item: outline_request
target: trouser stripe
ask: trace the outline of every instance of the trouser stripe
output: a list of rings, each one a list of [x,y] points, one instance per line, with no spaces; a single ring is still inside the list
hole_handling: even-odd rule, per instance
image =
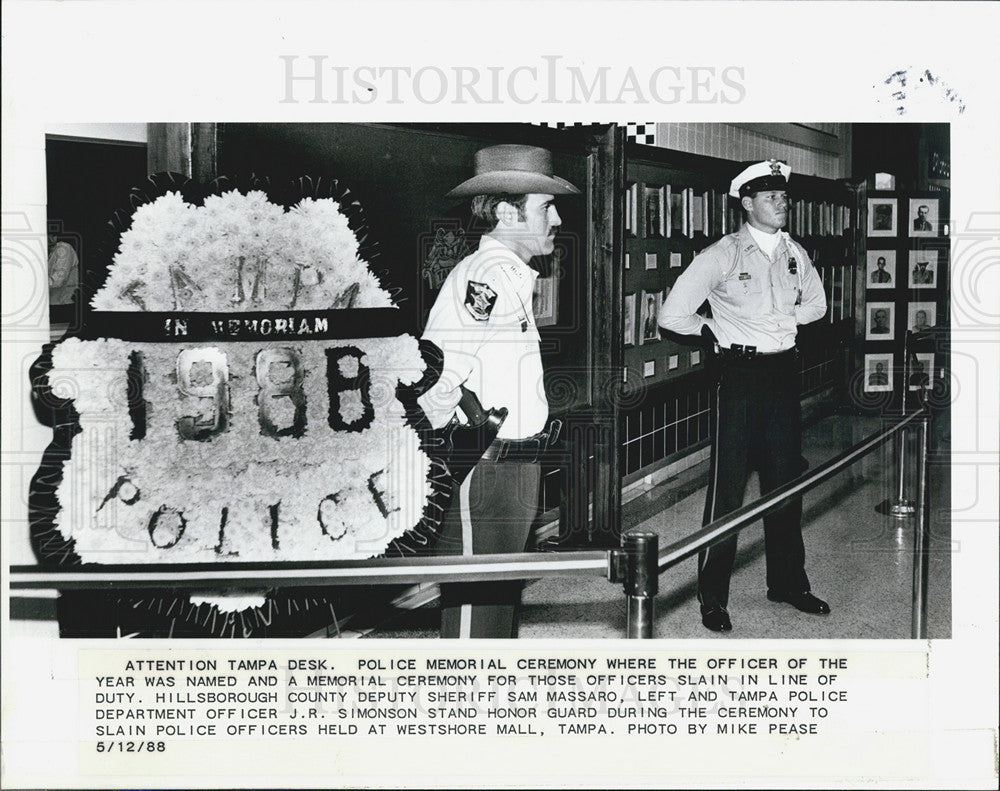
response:
[[[718,487],[718,470],[719,466],[718,449],[719,438],[721,382],[716,385],[714,403],[715,429],[712,433],[711,462],[712,468],[709,495],[710,499],[708,524],[715,520],[715,509]],[[711,547],[706,547],[699,555],[699,576],[707,562]],[[702,604],[702,599],[700,585],[698,585],[698,601]]]
[[[473,556],[473,534],[470,507],[470,491],[472,478],[476,474],[474,469],[465,479],[460,486],[459,495],[460,514],[462,530],[462,556]],[[471,638],[472,624],[472,603],[465,603],[460,606],[459,638]]]

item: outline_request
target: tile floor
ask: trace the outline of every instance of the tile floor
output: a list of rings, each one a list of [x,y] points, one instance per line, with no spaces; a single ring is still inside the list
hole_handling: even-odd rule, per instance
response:
[[[814,593],[829,602],[833,611],[827,617],[802,614],[788,605],[772,603],[765,598],[763,532],[759,522],[743,530],[731,585],[729,607],[735,630],[725,635],[710,633],[701,625],[695,589],[696,561],[690,558],[661,575],[653,635],[658,638],[910,638],[911,622],[913,519],[901,521],[878,513],[875,506],[896,496],[893,443],[889,443],[818,487],[805,497],[803,525],[807,552],[807,568]],[[626,607],[620,586],[597,577],[551,578],[529,583],[524,591],[520,638],[623,638]],[[931,485],[931,545],[927,634],[934,639],[951,637],[951,578],[949,434],[946,415],[937,418],[932,432]],[[700,527],[708,463],[703,463],[628,500],[623,510],[623,530],[651,530],[659,534],[661,548]],[[814,467],[882,427],[879,419],[832,415],[804,432],[803,454]],[[359,637],[437,638],[438,615],[433,602],[408,612],[396,613],[374,628],[358,626]],[[758,496],[754,477],[748,487],[748,500]]]

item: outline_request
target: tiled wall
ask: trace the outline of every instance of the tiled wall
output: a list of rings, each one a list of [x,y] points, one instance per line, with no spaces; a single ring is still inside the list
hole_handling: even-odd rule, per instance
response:
[[[792,143],[786,140],[725,123],[657,123],[657,146],[690,153],[729,159],[739,162],[756,159],[778,158],[787,162],[795,173],[833,179],[843,178],[849,175],[850,165],[849,156],[838,155]],[[812,124],[809,126],[839,137],[847,135],[849,124]]]

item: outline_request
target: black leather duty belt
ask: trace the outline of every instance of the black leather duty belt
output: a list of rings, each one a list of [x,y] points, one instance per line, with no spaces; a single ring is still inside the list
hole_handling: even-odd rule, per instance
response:
[[[546,430],[523,440],[513,440],[497,439],[489,446],[481,457],[481,461],[500,462],[538,462],[545,452],[556,444],[561,428],[562,420],[553,420]]]
[[[745,346],[738,344],[733,344],[730,348],[719,347],[719,355],[722,360],[731,361],[777,361],[787,357],[796,357],[798,348],[794,347],[789,349],[775,352],[758,352],[755,346]]]

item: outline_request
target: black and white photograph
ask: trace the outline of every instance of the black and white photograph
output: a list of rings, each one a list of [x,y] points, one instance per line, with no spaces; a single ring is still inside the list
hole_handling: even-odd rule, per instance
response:
[[[909,237],[933,237],[939,235],[939,198],[909,198],[909,210],[907,226]]]
[[[867,305],[866,340],[877,340],[890,341],[894,339],[895,302],[869,302]]]
[[[659,329],[657,323],[657,318],[663,296],[661,292],[643,291],[641,295],[640,308],[640,323],[641,331],[639,341],[640,345],[657,342],[661,340]]]
[[[907,387],[910,391],[932,389],[935,374],[934,367],[934,353],[916,353],[910,361],[910,366],[908,370]]]
[[[897,283],[896,272],[896,254],[894,250],[869,250],[867,254],[866,279],[866,289],[893,289]]]
[[[910,302],[907,306],[907,329],[913,332],[922,332],[936,325],[936,313],[937,307],[935,302],[930,302],[920,301],[918,302]]]
[[[635,346],[636,340],[636,294],[632,293],[625,295],[623,305],[623,343],[625,347]]]
[[[868,198],[868,229],[867,236],[872,237],[893,237],[897,235],[897,206],[898,202],[896,198]]]
[[[558,282],[555,276],[537,277],[532,297],[533,313],[536,326],[545,327],[556,324],[558,317]]]
[[[881,354],[865,354],[864,359],[864,392],[891,392],[893,388],[893,356],[890,352]]]
[[[646,237],[661,238],[666,235],[665,226],[665,188],[662,186],[646,185],[644,189],[645,223]]]
[[[938,260],[938,250],[917,249],[919,250],[909,250],[908,287],[912,289],[933,289],[937,287]]]
[[[995,458],[982,450],[997,379],[994,311],[979,255],[993,237],[999,113],[992,4],[930,5],[919,23],[895,6],[644,4],[639,15],[614,2],[507,9],[439,4],[199,4],[9,3],[4,3],[4,568],[2,768],[3,788],[746,787],[996,787],[997,576]],[[946,223],[964,233],[913,281],[920,234],[946,236]],[[875,174],[890,174],[898,193],[878,192]],[[931,232],[914,230],[924,195]]]
[[[689,212],[688,203],[689,189],[672,185],[670,189],[670,236],[689,236],[689,224],[688,220]]]
[[[708,211],[708,194],[692,191],[692,234],[710,236],[710,215]]]

